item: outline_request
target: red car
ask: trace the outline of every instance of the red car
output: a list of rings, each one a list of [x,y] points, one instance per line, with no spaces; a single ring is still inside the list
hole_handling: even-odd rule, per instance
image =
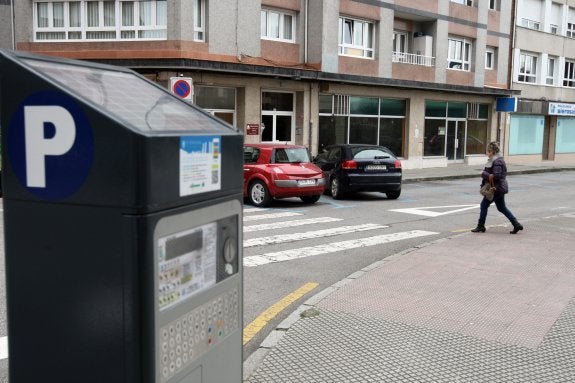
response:
[[[274,198],[278,199],[292,197],[299,197],[304,203],[316,203],[326,188],[322,170],[312,163],[307,147],[287,144],[269,144],[259,143],[257,144],[244,144],[244,198],[249,199],[250,203],[259,207],[269,206]]]

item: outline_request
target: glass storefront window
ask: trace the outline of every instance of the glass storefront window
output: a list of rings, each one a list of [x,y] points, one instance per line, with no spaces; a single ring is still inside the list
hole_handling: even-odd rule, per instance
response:
[[[319,153],[326,146],[334,144],[347,143],[348,129],[348,116],[319,116]]]
[[[385,146],[392,151],[394,155],[402,157],[403,155],[403,139],[404,118],[380,118],[379,145]]]
[[[487,120],[488,118],[489,105],[485,104],[480,104],[479,107],[478,119],[483,119]]]
[[[544,117],[539,115],[512,115],[511,117],[509,139],[509,155],[530,154],[542,154],[543,143]]]
[[[262,110],[266,110],[273,111],[273,110],[280,111],[293,111],[293,107],[294,103],[293,101],[294,97],[293,93],[267,92],[262,92]]]
[[[468,120],[467,125],[466,150],[466,155],[486,154],[487,138],[487,120]]]
[[[233,88],[212,87],[196,86],[195,89],[195,93],[196,105],[205,109],[224,109],[235,110],[235,89]]]
[[[357,97],[350,97],[350,114],[355,115],[372,115],[377,116],[378,114],[379,98]]]
[[[405,100],[391,99],[380,99],[380,116],[405,116],[406,102]]]
[[[446,114],[447,102],[443,101],[438,101],[426,100],[425,105],[425,117],[446,117]]]
[[[362,117],[350,117],[350,121],[349,144],[376,144],[378,137],[378,118]]]
[[[444,156],[445,154],[446,121],[439,119],[428,119],[425,121],[424,138],[424,156]]]
[[[448,102],[447,115],[448,117],[455,118],[466,118],[467,116],[467,103],[463,102]]]
[[[557,123],[556,144],[555,153],[575,153],[575,118],[558,118]]]
[[[329,145],[337,143],[355,143],[379,145],[385,146],[399,156],[403,156],[405,115],[407,106],[407,100],[399,99],[391,99],[372,97],[365,97],[323,94],[319,96],[320,117],[319,122],[319,150]]]
[[[320,95],[319,98],[319,113],[324,113],[331,114],[332,112],[332,95]]]

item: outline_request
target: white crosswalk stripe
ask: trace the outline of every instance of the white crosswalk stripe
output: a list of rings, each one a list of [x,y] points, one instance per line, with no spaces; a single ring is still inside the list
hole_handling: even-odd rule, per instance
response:
[[[277,213],[261,214],[250,216],[244,216],[243,218],[243,222],[249,222],[253,221],[270,219],[291,217],[304,215],[302,213],[292,212],[280,212],[282,213]]]
[[[326,254],[357,248],[379,245],[406,239],[439,234],[435,232],[416,230],[412,231],[395,233],[376,236],[360,239],[356,239],[345,241],[301,248],[252,256],[244,258],[244,266],[247,267],[259,266],[265,264],[292,260],[307,257]]]
[[[272,263],[293,260],[318,255],[328,254],[353,249],[384,244],[402,240],[439,234],[438,232],[419,230],[376,235],[365,238],[360,238],[297,248],[274,252],[264,252],[260,254],[245,256],[243,261],[244,267],[252,267]],[[389,228],[389,226],[370,223],[356,225],[346,225],[305,232],[278,234],[244,239],[244,248],[251,248],[260,247],[265,250],[265,246],[311,239],[318,239],[318,243],[321,238]],[[263,209],[245,209],[244,214],[256,213],[256,215],[244,215],[244,223],[254,221],[262,221],[276,219],[282,219],[278,222],[263,223],[254,225],[246,225],[242,228],[244,233],[263,231],[272,231],[280,229],[287,229],[299,226],[343,221],[341,218],[324,217],[299,219],[305,214],[294,212],[266,213],[262,214]],[[295,218],[290,220],[284,218]]]
[[[254,225],[244,226],[243,229],[244,233],[246,232],[250,232],[268,230],[274,230],[284,228],[300,226],[321,223],[335,222],[344,220],[340,218],[324,217],[318,217],[320,218],[301,219],[293,221],[285,221],[270,223]]]
[[[325,237],[364,231],[387,228],[389,226],[385,226],[374,224],[362,224],[364,225],[346,226],[301,233],[285,234],[249,239],[244,241],[244,247],[250,247],[282,243],[301,240]]]

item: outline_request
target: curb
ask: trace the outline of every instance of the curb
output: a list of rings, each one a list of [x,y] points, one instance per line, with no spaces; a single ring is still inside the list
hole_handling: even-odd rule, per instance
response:
[[[402,181],[403,184],[407,184],[428,181],[453,180],[453,179],[480,178],[479,174],[473,173],[467,173],[469,174],[449,175],[440,176],[422,177],[404,178]],[[575,167],[552,167],[550,168],[534,169],[516,170],[512,170],[508,171],[507,175],[526,174],[532,174],[550,172],[575,171]]]

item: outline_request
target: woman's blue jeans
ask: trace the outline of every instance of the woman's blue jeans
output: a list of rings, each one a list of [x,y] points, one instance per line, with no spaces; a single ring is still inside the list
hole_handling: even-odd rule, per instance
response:
[[[484,197],[481,202],[480,207],[480,211],[479,224],[484,225],[486,221],[489,206],[494,202],[499,212],[500,212],[504,215],[512,222],[516,220],[515,216],[512,213],[506,206],[505,202],[505,194],[495,195],[494,201],[490,201]]]

